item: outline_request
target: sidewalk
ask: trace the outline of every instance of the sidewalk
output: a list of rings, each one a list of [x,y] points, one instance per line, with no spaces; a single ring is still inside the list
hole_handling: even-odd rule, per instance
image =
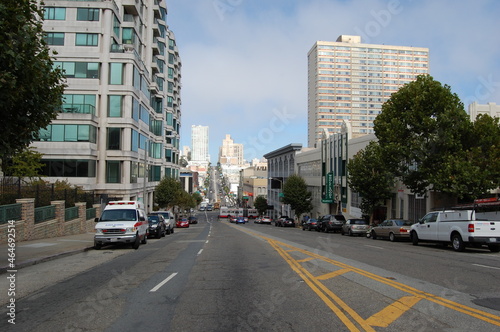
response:
[[[35,264],[68,255],[79,253],[93,248],[94,242],[93,243],[94,232],[68,236],[41,239],[30,241],[16,242],[15,247],[15,269],[19,269],[23,267]],[[0,244],[0,275],[13,268],[9,267],[10,261],[8,260],[9,250],[8,244]]]

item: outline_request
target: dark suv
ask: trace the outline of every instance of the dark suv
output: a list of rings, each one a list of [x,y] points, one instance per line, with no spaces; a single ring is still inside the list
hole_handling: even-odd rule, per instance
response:
[[[324,215],[320,220],[319,224],[319,228],[318,230],[325,232],[329,232],[331,231],[336,232],[340,232],[346,220],[344,216],[342,215]]]

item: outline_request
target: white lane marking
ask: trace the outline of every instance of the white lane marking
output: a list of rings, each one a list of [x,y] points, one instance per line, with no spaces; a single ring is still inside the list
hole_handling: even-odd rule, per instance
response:
[[[471,264],[475,266],[488,268],[492,269],[496,269],[500,270],[500,268],[498,267],[489,266],[485,265],[477,264]]]
[[[166,283],[178,274],[176,273],[172,273],[172,274],[157,285],[149,291],[151,292],[155,292]]]
[[[205,244],[206,242],[206,245],[209,241],[210,240],[206,240]]]
[[[384,248],[376,246],[368,245],[363,245],[365,246],[377,249],[379,249],[383,250]]]
[[[200,249],[200,250],[197,255],[200,255],[202,253],[203,249]]]

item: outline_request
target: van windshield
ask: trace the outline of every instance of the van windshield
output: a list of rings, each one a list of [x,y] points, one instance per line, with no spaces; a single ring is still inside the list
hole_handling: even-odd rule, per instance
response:
[[[137,215],[135,210],[127,209],[119,209],[115,210],[107,210],[103,211],[100,221],[137,221]]]

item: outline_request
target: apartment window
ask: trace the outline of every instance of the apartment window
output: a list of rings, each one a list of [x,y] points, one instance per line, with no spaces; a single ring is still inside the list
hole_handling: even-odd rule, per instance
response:
[[[138,151],[139,145],[139,133],[135,130],[132,129],[131,142],[131,151]]]
[[[39,130],[39,134],[38,141],[59,142],[85,142],[96,143],[97,128],[95,126],[87,125],[57,125],[48,125],[47,128]]]
[[[62,113],[74,113],[91,114],[95,115],[96,103],[96,95],[74,94],[63,95],[63,99],[61,109]]]
[[[106,161],[106,183],[121,183],[121,162],[119,161]]]
[[[44,10],[44,19],[47,20],[65,20],[66,8],[56,7],[45,7]]]
[[[151,166],[150,175],[150,181],[160,181],[161,179],[161,166]]]
[[[109,84],[114,85],[119,85],[123,84],[123,63],[110,63],[110,71]]]
[[[44,164],[41,171],[41,175],[49,176],[72,177],[96,177],[96,160],[56,160],[58,159],[44,160],[42,158],[41,163]]]
[[[98,46],[98,34],[92,33],[76,33],[75,47],[76,46]]]
[[[168,70],[168,77],[169,79],[173,79],[174,77],[174,69],[169,67]]]
[[[66,62],[54,61],[54,67],[62,69],[66,78],[99,78],[99,63],[75,62]]]
[[[97,8],[78,8],[77,11],[77,21],[99,21],[99,9]]]
[[[108,98],[108,117],[122,117],[122,96],[120,95],[109,95]]]
[[[132,97],[133,99],[132,116],[133,119],[138,122],[139,120],[139,114],[140,110],[139,101],[136,99]]]
[[[110,150],[120,150],[121,148],[121,128],[107,128],[107,149]]]
[[[60,32],[50,32],[45,34],[45,40],[48,45],[61,46],[65,45],[64,44],[64,38],[65,34]]]

